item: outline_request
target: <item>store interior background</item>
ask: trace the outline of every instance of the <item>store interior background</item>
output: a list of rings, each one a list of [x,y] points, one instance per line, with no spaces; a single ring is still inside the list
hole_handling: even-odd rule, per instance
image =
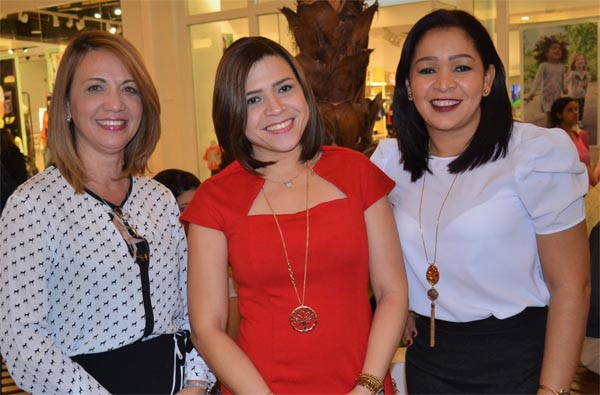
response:
[[[163,135],[149,166],[153,174],[165,168],[181,168],[199,175],[202,181],[211,175],[203,158],[204,152],[215,138],[211,115],[212,90],[216,68],[226,43],[245,36],[262,35],[278,41],[294,53],[294,44],[285,19],[278,9],[285,6],[295,10],[295,1],[237,0],[93,0],[65,3],[49,0],[2,0],[0,6],[0,61],[13,60],[15,65],[14,79],[18,89],[16,94],[30,109],[31,118],[19,110],[20,125],[30,124],[30,141],[23,144],[26,153],[34,158],[38,169],[44,169],[39,136],[41,128],[41,115],[46,107],[46,98],[52,89],[53,76],[60,54],[69,38],[83,26],[114,30],[115,34],[122,34],[134,43],[141,53],[157,87],[161,99]],[[441,1],[379,0],[379,11],[375,16],[370,33],[369,48],[375,49],[371,54],[366,84],[366,94],[371,97],[380,92],[388,100],[393,90],[394,75],[404,37],[414,22],[432,10],[439,8],[458,8],[474,13],[490,31],[508,71],[508,87],[522,84],[520,31],[525,27],[579,21],[600,21],[599,0],[449,0]],[[597,80],[593,89],[588,90],[586,110],[596,112],[595,120],[599,119]],[[385,137],[385,117],[376,123],[376,138]],[[598,145],[593,148],[593,161],[598,159]],[[598,127],[594,126],[594,141],[598,141]],[[101,22],[93,19],[96,12],[101,13]],[[119,7],[121,15],[113,13]],[[40,30],[40,20],[45,25]]]

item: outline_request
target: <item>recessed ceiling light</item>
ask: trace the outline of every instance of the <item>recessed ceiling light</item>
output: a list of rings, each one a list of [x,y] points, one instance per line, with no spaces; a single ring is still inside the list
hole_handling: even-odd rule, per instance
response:
[[[528,16],[525,16],[521,17],[521,20],[524,21],[529,21],[530,19],[530,17]]]
[[[120,8],[116,8],[114,11],[115,16],[116,15],[120,15],[122,14],[122,10]]]
[[[101,18],[101,14],[97,12],[94,14],[94,18],[99,19]]]

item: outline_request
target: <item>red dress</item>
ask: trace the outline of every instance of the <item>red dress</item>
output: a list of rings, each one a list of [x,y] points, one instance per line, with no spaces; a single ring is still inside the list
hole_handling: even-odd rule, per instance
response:
[[[369,301],[368,250],[364,211],[393,188],[394,183],[362,154],[345,148],[326,146],[313,171],[333,184],[348,197],[323,203],[310,208],[310,241],[305,305],[312,307],[318,315],[318,325],[309,333],[297,333],[289,324],[290,314],[299,304],[289,277],[282,243],[272,215],[247,215],[263,184],[263,179],[248,172],[236,162],[203,183],[181,218],[186,221],[223,231],[227,238],[233,276],[238,285],[239,307],[242,318],[237,341],[275,394],[342,394],[351,390],[356,376],[361,372],[372,318]],[[278,215],[300,295],[303,282],[306,226],[305,211],[297,213]],[[389,374],[385,379],[386,393],[393,393]]]

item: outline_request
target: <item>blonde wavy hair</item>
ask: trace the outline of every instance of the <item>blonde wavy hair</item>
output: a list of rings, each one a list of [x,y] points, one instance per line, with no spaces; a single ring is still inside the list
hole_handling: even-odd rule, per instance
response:
[[[137,86],[142,104],[142,118],[137,132],[125,148],[122,177],[144,174],[147,168],[148,161],[155,148],[160,136],[160,104],[156,89],[139,53],[133,45],[123,37],[100,31],[85,31],[72,39],[63,55],[58,69],[49,111],[48,145],[53,155],[55,165],[77,193],[83,193],[85,184],[88,180],[83,163],[77,152],[77,134],[72,119],[67,119],[71,86],[75,74],[83,59],[89,52],[105,49],[120,59],[131,74]]]

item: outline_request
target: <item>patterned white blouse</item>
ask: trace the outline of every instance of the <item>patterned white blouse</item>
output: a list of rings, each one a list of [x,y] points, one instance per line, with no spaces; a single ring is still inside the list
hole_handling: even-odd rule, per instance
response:
[[[69,358],[74,355],[107,351],[130,344],[141,338],[146,325],[139,268],[109,216],[110,207],[86,193],[77,195],[55,167],[50,167],[26,182],[11,196],[0,218],[0,351],[16,383],[22,388],[33,393],[83,393],[106,394],[106,390],[84,370]],[[165,186],[147,177],[133,177],[130,194],[122,206],[140,235],[148,240],[151,250],[149,272],[151,297],[154,315],[154,329],[149,338],[190,328],[187,314],[186,281],[187,247],[185,235],[178,220],[179,212],[175,199]],[[214,384],[214,377],[197,352],[193,350],[186,357],[186,380],[202,380]]]

